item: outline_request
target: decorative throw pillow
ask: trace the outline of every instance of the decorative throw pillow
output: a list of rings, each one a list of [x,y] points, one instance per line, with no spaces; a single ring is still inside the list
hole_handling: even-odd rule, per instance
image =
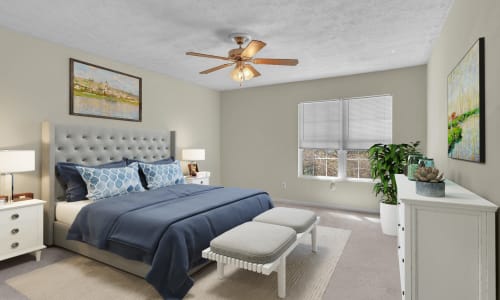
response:
[[[87,191],[86,183],[83,180],[79,172],[76,168],[78,166],[84,167],[101,168],[108,168],[125,167],[127,163],[123,160],[119,161],[113,162],[100,165],[96,166],[85,166],[74,163],[70,163],[60,162],[56,164],[55,169],[55,173],[57,178],[63,187],[64,188],[65,200],[69,202],[78,201],[86,199]]]
[[[155,164],[169,164],[175,162],[175,160],[171,157],[154,161],[149,162],[145,161],[138,160],[134,159],[130,159],[126,157],[123,157],[123,159],[126,163],[128,165],[135,162],[140,163]]]
[[[180,184],[184,184],[184,179],[180,163],[177,159],[174,163],[168,164],[159,164],[159,165],[144,163],[139,163],[140,167],[144,173],[147,183],[147,187],[150,189],[155,189],[169,185]]]
[[[154,161],[150,162],[147,162],[134,159],[129,159],[125,157],[122,159],[125,161],[127,165],[129,165],[135,162],[138,163],[155,164],[153,165],[164,164],[170,164],[175,162],[175,160],[171,157],[164,159]],[[139,169],[139,174],[141,181],[142,184],[144,188],[147,188],[147,183],[146,178],[142,169]]]
[[[78,166],[76,167],[84,181],[86,182],[88,192],[87,197],[92,200],[98,200],[109,197],[116,196],[128,193],[144,191],[144,189],[141,184],[138,172],[138,163],[134,163],[125,167],[101,169],[91,168]]]

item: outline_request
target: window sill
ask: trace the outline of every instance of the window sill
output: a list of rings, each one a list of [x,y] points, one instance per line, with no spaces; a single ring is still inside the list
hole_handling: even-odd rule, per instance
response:
[[[343,182],[364,183],[372,183],[376,182],[375,180],[367,178],[343,178],[337,177],[321,176],[317,176],[299,175],[298,178],[300,179],[315,180],[319,181],[338,182]]]

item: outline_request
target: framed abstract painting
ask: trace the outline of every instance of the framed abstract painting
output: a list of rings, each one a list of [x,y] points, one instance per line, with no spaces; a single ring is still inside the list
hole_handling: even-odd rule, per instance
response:
[[[484,163],[485,159],[485,69],[484,46],[484,38],[478,39],[448,76],[447,82],[448,120],[448,157],[455,159]]]
[[[70,58],[70,114],[75,115],[123,120],[140,122],[142,119],[142,78],[74,59]]]

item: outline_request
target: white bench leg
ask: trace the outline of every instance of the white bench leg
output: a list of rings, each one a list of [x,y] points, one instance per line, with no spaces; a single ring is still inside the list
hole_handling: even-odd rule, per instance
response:
[[[225,267],[224,263],[220,262],[217,262],[217,269],[218,277],[219,279],[223,279],[224,277],[224,265]]]
[[[278,297],[281,298],[285,298],[286,296],[286,256],[282,256],[280,259],[277,275],[278,279]]]
[[[317,227],[315,224],[311,231],[311,236],[312,250],[314,253],[318,252],[317,237]]]

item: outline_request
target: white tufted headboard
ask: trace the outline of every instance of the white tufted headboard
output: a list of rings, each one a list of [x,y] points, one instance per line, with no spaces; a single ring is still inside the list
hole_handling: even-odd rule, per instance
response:
[[[59,162],[70,162],[85,165],[97,165],[120,160],[124,157],[146,161],[152,161],[175,156],[175,131],[170,132],[121,128],[104,128],[79,125],[54,124],[45,121],[42,125],[42,199],[46,201],[44,212],[45,228],[45,244],[52,245],[53,233],[53,223],[55,219],[55,210],[56,202],[63,200],[63,190],[55,176],[55,165]]]

